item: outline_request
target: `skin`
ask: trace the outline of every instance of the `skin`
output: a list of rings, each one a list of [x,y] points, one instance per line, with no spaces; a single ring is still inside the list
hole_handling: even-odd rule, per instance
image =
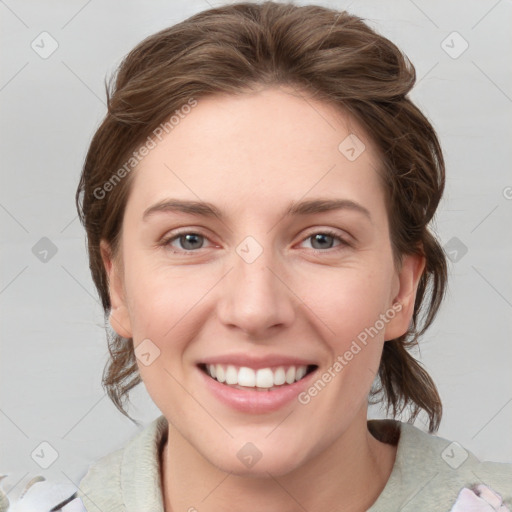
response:
[[[332,107],[281,85],[238,96],[219,95],[200,99],[197,106],[147,155],[136,170],[123,221],[120,258],[113,258],[107,243],[101,242],[102,257],[109,277],[113,327],[122,337],[133,338],[135,348],[148,337],[161,353],[148,367],[138,361],[140,374],[151,398],[169,421],[168,441],[162,453],[162,477],[165,511],[196,509],[204,512],[230,509],[268,512],[306,510],[364,511],[375,501],[389,479],[397,447],[377,441],[367,429],[367,396],[376,375],[384,342],[402,335],[410,324],[418,282],[425,265],[421,256],[405,256],[398,271],[394,264],[382,185],[376,170],[380,161],[373,145],[355,121]],[[303,357],[318,364],[320,374],[348,349],[356,336],[370,326],[397,301],[403,307],[312,401],[305,406],[295,400],[274,413],[254,414],[238,412],[217,401],[204,385],[196,365],[203,357],[234,353],[281,354]],[[159,213],[142,220],[145,209],[168,197],[212,202],[225,214],[223,220],[176,212]],[[292,201],[341,198],[355,201],[368,210],[372,218],[348,209],[285,218],[284,211]],[[367,147],[355,161],[349,161],[337,148],[349,133],[355,133]],[[249,265],[235,249],[249,235],[264,249],[260,256]],[[236,454],[248,441],[254,443],[263,455],[251,469],[242,465]],[[178,230],[202,235],[190,245],[179,236],[165,246],[158,243]],[[321,246],[312,235],[324,232],[328,227],[349,244],[328,237]]]

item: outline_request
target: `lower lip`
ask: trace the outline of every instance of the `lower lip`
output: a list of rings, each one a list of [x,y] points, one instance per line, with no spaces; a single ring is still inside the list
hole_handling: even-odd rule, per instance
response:
[[[249,413],[266,413],[275,411],[294,400],[299,394],[305,390],[316,373],[318,368],[313,371],[300,380],[292,384],[270,391],[242,390],[223,384],[212,378],[199,368],[198,369],[207,387],[218,400],[232,408],[239,411]]]

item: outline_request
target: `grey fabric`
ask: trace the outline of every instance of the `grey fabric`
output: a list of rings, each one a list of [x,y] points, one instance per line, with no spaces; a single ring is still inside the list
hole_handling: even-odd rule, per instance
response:
[[[375,436],[386,442],[393,442],[393,428],[399,431],[398,447],[394,466],[385,488],[368,512],[403,512],[422,511],[449,512],[453,506],[461,489],[483,483],[502,496],[506,505],[512,510],[512,464],[481,462],[472,454],[459,445],[437,436],[431,435],[410,424],[393,420],[369,420],[368,427]],[[166,437],[168,424],[164,416],[160,416],[139,433],[124,447],[104,457],[92,465],[79,485],[79,494],[88,512],[164,512],[159,464],[161,447]]]

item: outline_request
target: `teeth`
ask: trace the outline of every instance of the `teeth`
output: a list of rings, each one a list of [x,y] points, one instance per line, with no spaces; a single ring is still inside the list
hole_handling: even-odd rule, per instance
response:
[[[305,375],[307,371],[307,367],[302,366],[302,367],[297,368],[295,379],[298,380],[302,379]]]
[[[226,384],[230,385],[234,385],[238,384],[238,373],[235,367],[231,365],[230,364],[227,368],[225,378],[226,376]]]
[[[256,370],[248,367],[236,367],[232,365],[223,366],[225,365],[215,364],[217,365],[207,365],[207,372],[211,377],[220,382],[229,385],[248,387],[266,388],[267,389],[286,384],[291,384],[303,378],[307,372],[307,366],[300,366],[280,367],[272,369],[270,368],[264,368]]]
[[[274,384],[277,385],[281,385],[285,383],[286,379],[286,375],[284,369],[285,368],[279,367],[274,373]]]
[[[289,367],[287,371],[286,370],[286,375],[285,379],[287,384],[291,384],[295,381],[295,377],[296,373],[295,367]]]
[[[215,379],[222,383],[224,383],[226,379],[225,378],[225,373],[224,368],[220,365],[216,365],[215,370]]]
[[[257,370],[256,375],[256,386],[263,388],[269,388],[273,387],[274,383],[274,376],[272,370],[268,368],[264,368],[266,369],[261,369]]]
[[[254,387],[256,384],[256,376],[255,371],[251,369],[246,367],[240,367],[238,374],[238,384],[242,386],[250,387]],[[211,365],[212,368],[215,368],[215,365]]]

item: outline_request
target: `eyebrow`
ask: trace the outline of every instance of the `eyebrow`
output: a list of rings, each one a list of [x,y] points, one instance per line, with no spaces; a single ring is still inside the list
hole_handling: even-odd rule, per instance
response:
[[[372,221],[370,211],[358,203],[348,199],[313,199],[300,202],[292,202],[285,212],[285,216],[295,216],[315,214],[338,210],[351,210],[362,214]],[[209,202],[186,200],[182,200],[169,198],[161,201],[150,207],[145,210],[142,218],[145,222],[150,216],[160,212],[179,212],[207,217],[217,217],[222,220],[225,216],[216,206]]]

